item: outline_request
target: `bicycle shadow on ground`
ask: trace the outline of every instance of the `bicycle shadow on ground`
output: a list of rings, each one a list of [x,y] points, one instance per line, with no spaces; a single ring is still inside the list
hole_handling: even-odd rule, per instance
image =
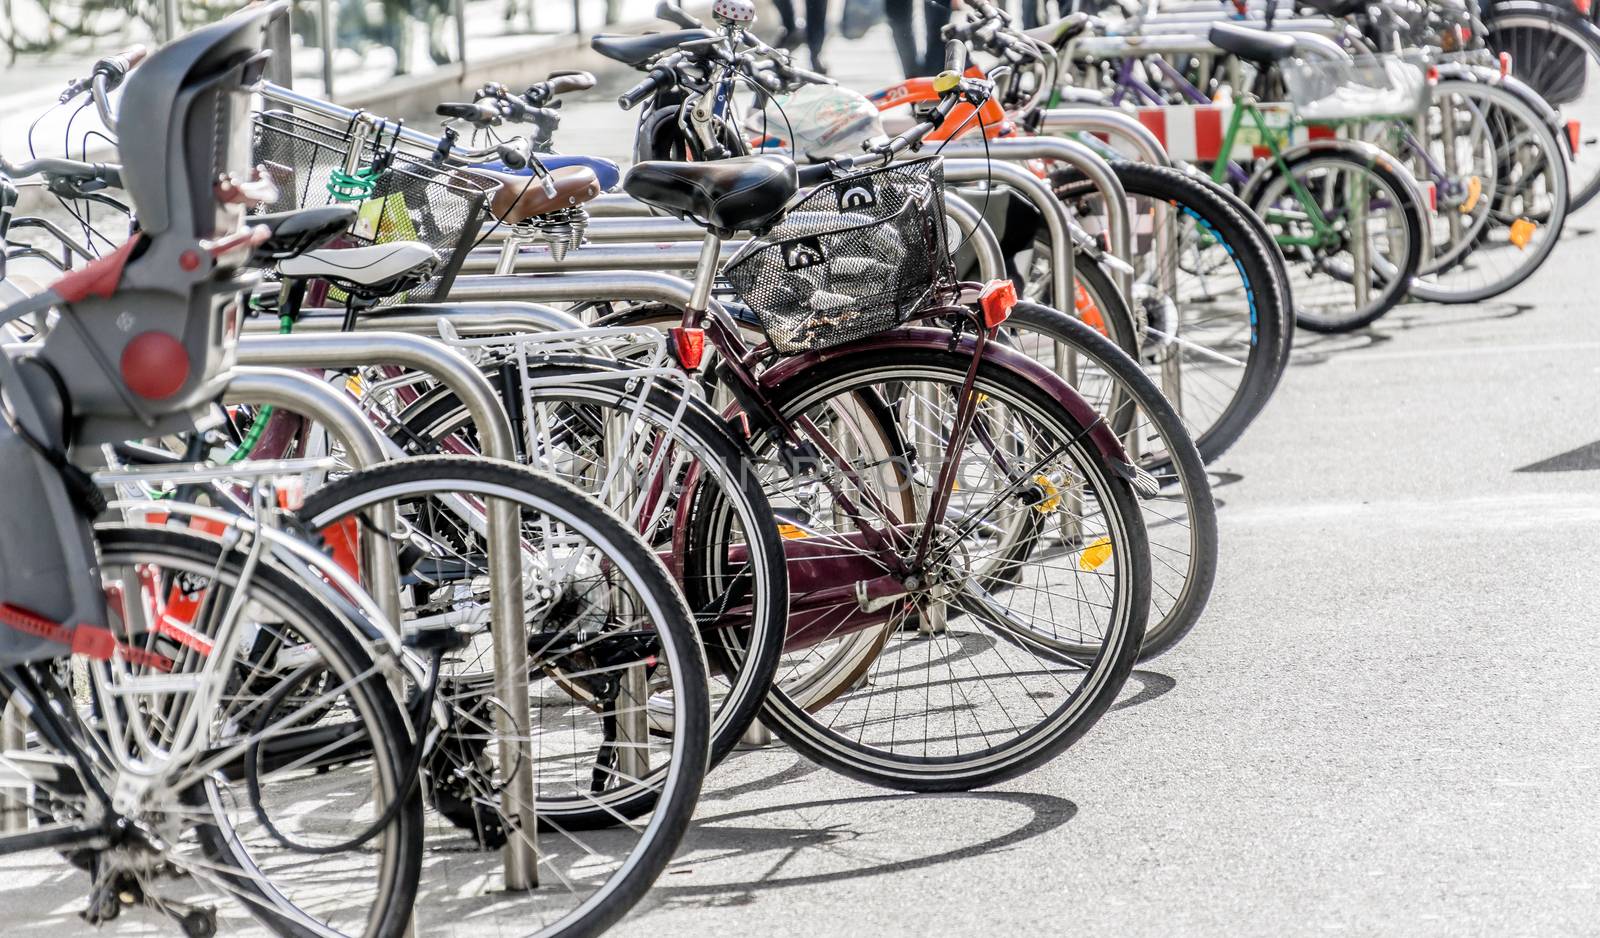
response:
[[[1346,333],[1319,333],[1301,328],[1295,331],[1293,350],[1287,367],[1295,368],[1325,364],[1340,355],[1377,348],[1392,340],[1391,336],[1385,335],[1369,327],[1364,329]]]
[[[1432,329],[1444,329],[1516,318],[1534,309],[1534,305],[1507,301],[1488,301],[1477,304],[1406,303],[1396,308],[1371,326],[1345,333],[1318,333],[1302,328],[1296,330],[1289,368],[1322,365],[1346,353],[1355,353],[1380,347],[1393,340],[1398,333]]]
[[[981,791],[967,793],[908,795],[896,792],[753,807],[699,818],[675,860],[634,913],[641,916],[660,909],[740,906],[754,903],[761,891],[816,886],[925,869],[997,851],[1060,828],[1075,817],[1079,807],[1068,799],[1042,793]],[[943,843],[931,850],[921,849],[929,840],[903,836],[909,828],[929,832],[924,822],[929,815],[944,818],[934,836]]]
[[[1177,680],[1167,674],[1143,669],[1136,669],[1130,673],[1129,684],[1124,686],[1123,694],[1108,712],[1114,712],[1131,708],[1153,701],[1172,691],[1177,685]],[[1128,691],[1133,684],[1139,685],[1138,690],[1129,696]]]
[[[1408,303],[1398,306],[1375,324],[1373,328],[1382,332],[1399,332],[1426,329],[1446,329],[1470,324],[1501,321],[1521,316],[1535,309],[1533,304],[1491,299],[1480,303],[1466,304]]]

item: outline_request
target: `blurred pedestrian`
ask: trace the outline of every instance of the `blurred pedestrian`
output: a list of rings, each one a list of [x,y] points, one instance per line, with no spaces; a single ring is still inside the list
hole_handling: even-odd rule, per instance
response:
[[[959,5],[959,0],[885,0],[885,10],[897,51],[906,77],[930,77],[944,70],[944,48],[940,32],[950,19],[952,5]],[[922,9],[923,30],[920,44],[914,22],[916,9],[919,4]]]
[[[827,33],[828,0],[805,0],[805,15],[803,39],[808,48],[813,70],[825,74],[827,70],[821,58],[821,53]],[[780,48],[791,50],[798,48],[802,40],[802,25],[797,20],[794,0],[772,0],[777,9],[783,30],[775,44]]]

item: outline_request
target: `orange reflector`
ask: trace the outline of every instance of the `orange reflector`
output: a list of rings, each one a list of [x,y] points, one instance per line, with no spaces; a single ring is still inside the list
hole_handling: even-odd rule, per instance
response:
[[[1574,0],[1574,7],[1580,14],[1586,17],[1589,15],[1592,5],[1591,0]]]
[[[781,537],[787,539],[802,539],[808,536],[806,532],[798,526],[781,522],[777,527]]]
[[[1510,242],[1521,250],[1526,248],[1537,228],[1537,224],[1526,218],[1519,218],[1511,224],[1508,234]]]
[[[1509,52],[1502,51],[1499,55],[1499,68],[1501,77],[1507,77],[1511,75],[1513,65],[1512,58]]]
[[[985,286],[979,296],[979,303],[982,310],[984,323],[987,328],[993,329],[1005,321],[1018,300],[1015,285],[1009,280],[994,280]]]
[[[1575,119],[1567,121],[1566,126],[1566,131],[1573,156],[1576,156],[1581,146],[1581,129],[1580,121]]]
[[[698,328],[674,327],[669,330],[672,337],[677,358],[681,365],[689,371],[697,370],[703,359],[705,348],[705,330]]]
[[[355,516],[350,516],[339,520],[321,530],[322,540],[336,564],[353,577],[359,577],[360,573],[359,552],[360,548],[360,535]]]
[[[1076,284],[1075,297],[1075,311],[1079,319],[1103,335],[1109,335],[1103,316],[1080,281]]]
[[[1462,214],[1469,214],[1474,210],[1482,195],[1482,183],[1481,178],[1475,175],[1468,178],[1467,183],[1467,197],[1458,208]]]
[[[1100,537],[1083,550],[1079,558],[1078,564],[1081,570],[1090,571],[1096,570],[1113,556],[1113,548],[1109,537]]]

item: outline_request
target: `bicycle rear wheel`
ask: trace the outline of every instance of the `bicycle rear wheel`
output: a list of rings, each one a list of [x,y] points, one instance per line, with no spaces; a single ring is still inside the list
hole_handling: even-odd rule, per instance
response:
[[[802,522],[790,549],[811,554],[810,570],[791,563],[791,642],[763,720],[794,748],[832,769],[873,784],[909,790],[961,790],[1002,781],[1040,765],[1086,733],[1115,699],[1137,656],[1149,606],[1150,568],[1143,524],[1132,488],[1058,399],[1020,373],[986,359],[977,369],[978,411],[973,431],[959,452],[948,452],[950,423],[972,352],[874,347],[871,342],[798,373],[773,390],[773,403],[790,426],[811,428],[821,463],[772,476],[774,508]],[[821,473],[845,481],[839,495],[862,507],[871,526],[918,537],[927,518],[908,518],[886,507],[910,501],[924,512],[946,459],[958,466],[948,513],[934,531],[933,563],[896,581],[881,552],[864,546],[860,516],[820,483]],[[853,635],[872,635],[881,651],[857,672],[829,666],[830,642]],[[777,427],[757,428],[754,450],[786,463]],[[887,418],[901,447],[886,462],[879,451]]]
[[[203,918],[219,896],[235,903],[213,911],[217,928],[236,930],[246,912],[279,933],[399,937],[411,915],[421,863],[422,800],[409,775],[414,736],[390,684],[396,650],[369,640],[294,579],[267,563],[249,565],[245,554],[208,537],[162,528],[101,526],[95,535],[115,633],[125,644],[155,656],[134,664],[125,655],[86,665],[88,712],[80,724],[111,767],[97,782],[108,791],[143,790],[129,817],[137,825],[126,843],[95,858],[96,873],[115,890]],[[72,795],[47,790],[34,800],[35,810],[59,821],[82,817],[85,788]],[[118,768],[154,783],[119,789]],[[181,755],[191,726],[201,746],[193,756]],[[187,878],[164,880],[163,861]],[[213,677],[220,694],[204,689]]]
[[[1158,656],[1177,644],[1198,623],[1214,584],[1218,551],[1216,510],[1206,469],[1179,416],[1136,362],[1087,324],[1049,307],[1019,302],[1007,323],[1017,348],[1058,374],[1063,374],[1096,410],[1104,415],[1139,466],[1157,480],[1161,488],[1153,495],[1139,499],[1151,551],[1151,614],[1140,650],[1140,662]]]
[[[1545,262],[1560,236],[1570,206],[1565,149],[1536,106],[1497,81],[1498,75],[1442,79],[1435,91],[1437,99],[1453,108],[1481,139],[1475,148],[1487,148],[1493,155],[1483,173],[1483,193],[1475,210],[1481,218],[1462,248],[1452,255],[1450,264],[1417,279],[1411,286],[1410,295],[1423,300],[1445,303],[1478,302],[1506,292],[1531,276]]]
[[[1264,177],[1245,198],[1273,232],[1291,272],[1297,325],[1319,332],[1351,331],[1376,321],[1403,299],[1422,262],[1426,222],[1414,185],[1401,171],[1368,148],[1353,146],[1306,151],[1285,161],[1287,172],[1275,171]]]
[[[1587,205],[1600,191],[1600,111],[1600,28],[1574,11],[1552,4],[1521,3],[1513,5],[1492,5],[1486,10],[1484,39],[1490,49],[1511,54],[1514,75],[1560,112],[1563,128],[1575,138],[1575,151],[1568,167],[1572,211]]]
[[[629,520],[678,578],[699,627],[702,642],[713,667],[711,765],[719,763],[738,743],[758,713],[776,670],[787,619],[788,601],[783,549],[769,502],[752,467],[750,450],[704,402],[677,386],[609,362],[562,356],[545,363],[530,362],[512,393],[521,399],[515,412],[529,461],[597,495]],[[457,440],[476,450],[469,416],[454,395],[441,388],[417,401],[401,415],[401,439],[410,452],[438,452]]]

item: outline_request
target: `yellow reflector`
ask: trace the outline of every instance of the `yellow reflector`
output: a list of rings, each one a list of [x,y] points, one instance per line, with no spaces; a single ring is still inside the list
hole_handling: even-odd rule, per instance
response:
[[[959,84],[962,77],[957,73],[946,69],[932,79],[933,89],[940,95],[955,89]]]
[[[1084,549],[1079,558],[1079,565],[1081,569],[1088,571],[1096,570],[1112,557],[1113,549],[1109,537],[1101,537]]]
[[[1474,175],[1468,178],[1467,185],[1467,197],[1458,209],[1463,214],[1471,214],[1478,202],[1482,193],[1482,183],[1480,178]]]
[[[359,397],[364,393],[364,383],[359,375],[350,375],[345,382],[345,387],[350,393]]]
[[[807,533],[802,529],[795,525],[784,523],[778,524],[778,529],[780,536],[786,539],[800,539],[808,537]]]
[[[1041,474],[1036,476],[1034,481],[1044,490],[1044,496],[1036,506],[1035,510],[1041,513],[1050,513],[1059,507],[1061,499],[1057,487],[1045,476]]]
[[[1525,218],[1519,218],[1511,224],[1509,231],[1509,241],[1520,249],[1526,248],[1537,228],[1537,224]]]

